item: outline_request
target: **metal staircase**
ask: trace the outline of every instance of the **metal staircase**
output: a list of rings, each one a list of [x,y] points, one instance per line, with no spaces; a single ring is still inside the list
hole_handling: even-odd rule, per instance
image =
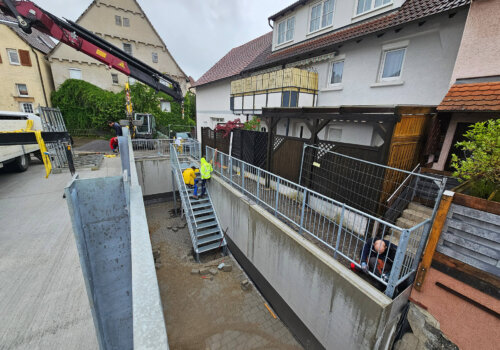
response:
[[[188,187],[183,180],[182,173],[185,169],[194,165],[199,167],[199,143],[193,141],[182,145],[179,153],[179,146],[170,145],[170,155],[171,159],[174,196],[175,201],[175,191],[178,190],[181,200],[182,210],[187,222],[188,228],[192,242],[196,260],[199,261],[199,255],[206,252],[222,248],[224,253],[226,253],[226,242],[207,187],[207,194],[202,198],[194,199],[193,196],[194,189]]]

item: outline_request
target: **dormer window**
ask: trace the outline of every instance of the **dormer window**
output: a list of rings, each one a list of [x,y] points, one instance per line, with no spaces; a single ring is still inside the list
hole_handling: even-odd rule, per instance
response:
[[[315,4],[311,7],[310,20],[310,25],[309,32],[311,33],[332,25],[333,21],[334,0],[325,0],[327,1],[322,1]]]
[[[392,3],[393,0],[357,0],[357,7],[356,14],[359,15],[370,11],[391,3]]]
[[[293,40],[294,32],[295,21],[295,17],[291,17],[283,21],[278,24],[278,45]]]

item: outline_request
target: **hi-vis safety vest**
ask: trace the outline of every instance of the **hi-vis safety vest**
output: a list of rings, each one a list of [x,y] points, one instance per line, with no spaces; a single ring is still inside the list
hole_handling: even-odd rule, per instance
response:
[[[201,162],[200,172],[201,174],[201,178],[204,179],[208,179],[211,177],[211,173],[213,170],[212,166],[204,159],[206,158],[201,158],[200,162]]]

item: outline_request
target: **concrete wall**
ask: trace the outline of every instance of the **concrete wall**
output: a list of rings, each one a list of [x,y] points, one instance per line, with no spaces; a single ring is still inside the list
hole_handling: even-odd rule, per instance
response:
[[[335,0],[332,25],[329,26],[312,33],[309,32],[311,6],[316,5],[319,1],[312,0],[306,4],[276,19],[274,23],[273,42],[273,50],[278,50],[292,45],[338,29],[356,22],[361,21],[380,14],[400,7],[405,0],[393,0],[390,4],[360,15],[356,15],[356,7],[357,1],[349,0]],[[277,45],[278,39],[278,24],[283,21],[295,16],[295,26],[293,40]]]
[[[223,118],[225,122],[239,118],[246,122],[245,117],[234,115],[230,109],[230,80],[226,80],[221,82],[217,82],[197,87],[196,104],[196,116],[198,140],[201,142],[201,127],[209,127],[213,129],[217,124],[212,118]]]
[[[228,227],[227,236],[244,261],[249,261],[249,269],[257,270],[262,282],[259,287],[269,301],[269,295],[279,296],[271,304],[295,335],[310,334],[300,339],[306,348],[347,349],[387,349],[391,343],[392,333],[399,318],[400,312],[407,299],[407,294],[403,293],[393,301],[307,240],[289,228],[269,213],[247,199],[214,175],[208,187],[222,227]]]
[[[498,15],[500,12],[500,2],[496,0],[479,0],[471,3],[463,36],[451,81],[453,83],[458,79],[493,76],[500,76],[500,66],[498,63],[498,57],[500,57],[500,21],[498,21]]]
[[[54,88],[49,65],[42,52],[35,50],[36,54],[32,51],[30,46],[24,41],[11,29],[6,25],[0,24],[0,36],[2,39],[0,43],[0,55],[2,63],[0,63],[0,89],[2,92],[0,95],[0,110],[17,111],[21,111],[20,103],[24,102],[33,104],[34,110],[38,105],[51,107],[50,99],[50,95]],[[11,65],[7,53],[7,49],[26,50],[29,52],[32,66]],[[29,96],[25,97],[20,97],[15,84],[26,84]],[[40,66],[40,72],[38,71],[37,59]],[[42,84],[42,79],[45,90],[45,96]]]
[[[158,35],[134,0],[123,0],[118,3],[117,1],[98,1],[89,8],[78,21],[78,24],[92,31],[107,41],[121,49],[123,48],[123,43],[131,43],[133,56],[159,71],[170,75],[180,83],[184,94],[186,90],[186,76],[177,64]],[[107,90],[117,92],[122,90],[127,79],[126,75],[107,69],[105,65],[65,45],[58,45],[50,55],[50,59],[53,70],[54,83],[57,89],[69,76],[69,68],[82,69],[82,79]],[[115,15],[128,18],[131,22],[129,27],[115,25]],[[111,73],[119,75],[119,84],[112,84]],[[152,59],[152,52],[158,53],[158,62],[154,63]]]
[[[170,157],[155,157],[153,158],[136,158],[135,161],[137,172],[138,182],[142,190],[143,196],[150,196],[170,194],[173,190],[171,176],[171,170]]]

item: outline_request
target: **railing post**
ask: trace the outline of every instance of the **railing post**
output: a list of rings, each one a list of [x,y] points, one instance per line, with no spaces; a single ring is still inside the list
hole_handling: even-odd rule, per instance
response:
[[[233,165],[232,158],[231,156],[229,159],[229,165],[230,181],[231,186],[233,182],[232,177],[233,172],[233,168],[232,163]]]
[[[385,293],[388,297],[392,298],[397,284],[402,267],[403,262],[405,257],[411,231],[407,229],[402,230],[402,231],[395,257],[391,270]]]
[[[307,146],[307,145],[305,142],[303,145],[303,150],[301,159],[301,163],[299,177],[299,183],[298,181],[299,186],[301,185],[301,181],[303,168],[303,164],[304,160],[305,150]]]
[[[259,168],[258,167],[257,183],[257,200],[261,199],[260,198],[259,189],[260,191],[260,179],[261,169]]]
[[[303,194],[303,199],[301,213],[300,223],[299,230],[299,234],[302,234],[303,227],[304,221],[305,211],[306,199],[307,195],[307,191],[308,190],[304,189]]]
[[[275,216],[277,216],[278,207],[279,203],[279,189],[280,179],[279,177],[277,182],[276,189],[276,193],[275,210]]]
[[[244,177],[245,169],[245,163],[241,162],[241,169],[242,185],[242,190],[244,193],[245,189],[245,175]]]
[[[345,212],[345,204],[343,204],[340,218],[338,225],[339,225],[338,229],[337,236],[336,244],[334,254],[334,259],[338,258],[337,257],[339,247],[341,238],[343,224]]]
[[[159,156],[162,155],[160,143],[160,140],[158,139],[154,141],[157,141],[155,142],[157,147],[157,152]]]

